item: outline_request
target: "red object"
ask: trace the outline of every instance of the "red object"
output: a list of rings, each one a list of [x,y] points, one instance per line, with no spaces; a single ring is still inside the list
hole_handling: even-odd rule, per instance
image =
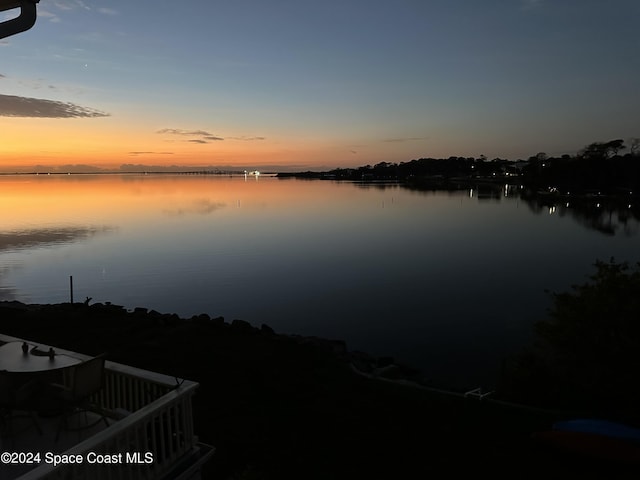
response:
[[[555,430],[536,432],[532,435],[534,439],[557,449],[571,452],[599,459],[619,462],[636,463],[640,463],[640,444],[620,438],[591,433],[571,431]]]

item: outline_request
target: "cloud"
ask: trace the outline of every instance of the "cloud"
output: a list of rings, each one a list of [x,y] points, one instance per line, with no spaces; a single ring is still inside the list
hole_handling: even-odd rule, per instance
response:
[[[165,152],[145,151],[132,151],[127,154],[131,156],[150,155],[173,155],[174,153],[175,152],[171,152],[163,151]]]
[[[223,137],[215,135],[205,130],[190,130],[170,128],[166,128],[158,130],[158,131],[155,133],[189,137],[200,137],[186,140],[184,140],[190,143],[206,144],[215,141],[231,140],[244,141],[260,141],[265,140],[265,137],[259,136],[249,136],[227,137]]]
[[[33,98],[5,95],[0,94],[0,116],[11,117],[61,118],[88,118],[105,117],[110,116],[110,114],[86,107],[81,106],[68,102],[64,102]]]
[[[0,78],[6,78],[6,76],[2,74],[0,74]]]
[[[37,15],[41,18],[47,18],[50,22],[57,23],[61,21],[60,17],[54,13],[46,10],[39,10]]]
[[[224,140],[224,138],[213,134],[207,131],[203,130],[189,130],[169,128],[166,128],[159,130],[155,133],[161,134],[165,134],[189,137],[201,137],[199,138],[185,140],[190,143],[205,144],[209,143],[213,141],[220,141]]]
[[[60,92],[66,92],[75,95],[80,95],[84,94],[86,90],[84,88],[73,86],[66,86],[64,85],[60,86],[49,84],[43,79],[28,79],[24,80],[18,80],[18,85],[34,90],[48,89],[48,90]]]
[[[56,7],[62,10],[74,10],[80,8],[86,10],[92,10],[81,0],[57,0],[53,2]]]
[[[89,11],[93,10],[87,4],[80,0],[56,0],[46,5],[40,4],[38,8],[38,17],[47,19],[54,24],[62,21],[61,17],[58,14],[58,12],[64,12],[63,15],[69,12],[80,10]],[[113,10],[106,8],[100,8],[97,12],[110,15]]]
[[[119,14],[119,12],[115,10],[110,8],[105,8],[103,7],[98,9],[98,12],[102,14],[107,15],[114,16]]]
[[[168,128],[163,128],[165,129],[158,130],[157,133],[162,134],[185,135],[183,136],[198,135],[211,136],[212,134],[206,131],[202,130],[188,130]]]
[[[241,136],[239,137],[226,137],[227,139],[245,141],[258,141],[265,140],[266,138],[261,136],[257,136],[249,137],[245,136]]]
[[[383,142],[388,143],[398,143],[414,141],[419,141],[426,140],[429,138],[427,137],[401,137],[399,138],[393,138],[382,140]]]

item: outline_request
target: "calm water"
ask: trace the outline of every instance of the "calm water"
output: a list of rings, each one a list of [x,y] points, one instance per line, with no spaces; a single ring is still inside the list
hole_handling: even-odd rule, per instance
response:
[[[544,316],[550,300],[544,289],[559,291],[584,280],[596,259],[638,260],[637,220],[609,235],[593,228],[594,220],[580,219],[569,209],[532,208],[511,191],[416,192],[397,186],[371,186],[337,182],[194,176],[0,176],[2,227],[0,234],[0,299],[37,303],[69,301],[69,276],[73,275],[75,301],[110,302],[132,308],[139,306],[188,317],[201,313],[269,325],[279,332],[345,339],[350,349],[391,356],[419,367],[434,381],[452,386],[488,386],[494,382],[501,358],[531,341],[531,323]]]

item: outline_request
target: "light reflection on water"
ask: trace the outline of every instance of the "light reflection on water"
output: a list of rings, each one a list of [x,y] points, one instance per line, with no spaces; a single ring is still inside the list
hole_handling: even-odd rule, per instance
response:
[[[595,259],[635,260],[637,236],[629,223],[620,235],[606,235],[584,219],[560,215],[568,209],[526,204],[510,186],[486,187],[445,192],[409,190],[398,186],[253,178],[162,175],[141,176],[0,177],[0,201],[5,205],[0,243],[0,298],[36,303],[69,301],[69,275],[73,275],[75,301],[111,302],[130,308],[142,306],[187,317],[201,313],[243,319],[257,326],[265,322],[279,332],[345,339],[350,349],[391,356],[422,368],[434,381],[466,386],[489,385],[494,381],[501,357],[529,342],[532,322],[543,315],[550,302],[544,289],[563,290],[585,279]]]

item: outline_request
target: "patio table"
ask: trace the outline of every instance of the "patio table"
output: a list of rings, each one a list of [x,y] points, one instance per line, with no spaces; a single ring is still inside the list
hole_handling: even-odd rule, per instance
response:
[[[48,372],[67,368],[81,363],[82,359],[65,354],[56,353],[51,357],[43,350],[37,350],[38,354],[31,350],[38,346],[34,344],[27,343],[27,352],[23,352],[23,342],[17,341],[13,341],[0,346],[0,371],[5,371],[15,373],[29,373]]]

